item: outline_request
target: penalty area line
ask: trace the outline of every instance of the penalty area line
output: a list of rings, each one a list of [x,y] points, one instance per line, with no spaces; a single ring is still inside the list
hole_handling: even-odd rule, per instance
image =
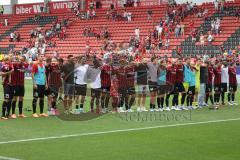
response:
[[[214,123],[225,122],[232,121],[236,121],[240,120],[240,118],[236,118],[234,119],[230,119],[218,120],[206,121],[198,122],[182,123],[176,124],[162,125],[146,127],[138,128],[123,129],[117,130],[104,131],[98,132],[81,133],[75,134],[64,135],[58,136],[42,137],[38,138],[24,139],[17,140],[5,141],[0,142],[0,146],[2,144],[9,144],[25,142],[39,141],[55,139],[60,139],[74,137],[88,136],[95,135],[107,134],[111,133],[126,132],[136,131],[152,129],[163,128],[174,127],[183,126],[194,125],[203,124]]]

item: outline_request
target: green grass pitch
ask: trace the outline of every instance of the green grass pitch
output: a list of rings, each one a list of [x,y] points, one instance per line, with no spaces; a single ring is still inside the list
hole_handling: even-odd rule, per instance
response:
[[[173,160],[184,160],[188,159],[201,160],[240,160],[239,150],[240,146],[240,106],[226,106],[216,110],[210,110],[206,108],[201,110],[187,111],[175,111],[159,113],[155,113],[155,119],[148,113],[143,113],[139,115],[137,113],[129,114],[108,114],[86,121],[63,121],[57,117],[41,118],[34,119],[30,117],[25,119],[21,119],[0,121],[0,157],[8,157],[25,160],[75,160],[79,159],[86,160]],[[30,80],[26,80],[26,93],[24,105],[26,108],[31,106],[32,92],[32,85]],[[24,112],[30,116],[31,112]],[[236,99],[239,101],[239,93]],[[2,88],[1,90],[1,97],[2,100]],[[90,107],[87,103],[86,107]]]

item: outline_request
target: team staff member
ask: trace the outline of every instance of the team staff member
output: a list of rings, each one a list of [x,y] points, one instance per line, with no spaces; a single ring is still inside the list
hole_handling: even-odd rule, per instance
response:
[[[147,63],[148,68],[149,78],[148,82],[150,94],[150,111],[154,111],[155,107],[155,104],[157,92],[157,88],[158,72],[158,65],[156,57],[152,57],[151,60],[151,62]]]
[[[4,64],[2,66],[0,74],[2,76],[2,80],[4,95],[4,100],[2,104],[2,114],[1,119],[6,120],[10,115],[11,106],[11,102],[13,97],[13,92],[11,84],[11,73],[13,72],[13,68],[11,63],[10,62],[10,58],[7,56],[5,56],[4,59]]]
[[[169,91],[168,90],[167,85],[168,87],[166,80],[166,76],[167,72],[166,69],[166,65],[167,65],[165,60],[162,60],[160,63],[160,65],[158,69],[158,95],[157,100],[158,110],[156,111],[163,111],[164,103],[165,94]]]
[[[43,55],[39,55],[38,58],[37,63],[36,61],[34,65],[33,63],[32,73],[33,87],[33,100],[32,104],[33,112],[33,116],[34,118],[41,117],[47,117],[49,116],[45,113],[44,112],[44,100],[45,92],[48,87],[46,79],[46,75],[45,73],[46,71],[45,66],[43,63]],[[39,116],[36,112],[37,102],[39,100],[40,112]]]
[[[23,100],[25,91],[24,82],[26,69],[28,68],[28,63],[26,63],[26,61],[25,57],[20,57],[19,61],[13,63],[13,68],[14,70],[11,75],[11,82],[13,86],[13,92],[14,96],[12,102],[12,113],[11,118],[16,118],[15,110],[16,106],[16,103],[18,99],[19,116],[20,118],[24,118],[26,117],[23,113]]]
[[[201,108],[204,106],[206,106],[205,102],[206,92],[205,94],[206,88],[206,84],[208,80],[208,67],[206,63],[204,62],[206,61],[202,62],[201,63],[199,72],[200,72],[199,80],[200,82],[200,91],[198,95],[198,107]],[[198,81],[196,84],[198,85]]]
[[[73,56],[71,55],[70,54],[67,58],[67,62],[62,66],[62,72],[64,87],[64,99],[63,104],[64,102],[65,113],[67,113],[68,115],[70,108],[71,110],[72,105],[72,101],[74,94],[75,90],[74,85],[74,73],[75,65],[73,60]]]
[[[94,58],[93,62],[93,66],[90,66],[88,71],[87,74],[87,79],[90,80],[91,94],[91,100],[90,102],[91,112],[94,112],[94,103],[96,106],[96,113],[100,113],[100,104],[101,88],[101,79],[100,74],[101,76],[101,71],[100,69],[101,65],[100,61],[95,58]],[[105,113],[104,109],[103,108],[102,112]]]
[[[225,100],[224,102],[225,98],[225,92],[227,92],[228,77],[229,76],[228,71],[228,66],[227,62],[224,62],[222,67],[221,76],[221,93],[222,105],[225,105]]]
[[[84,112],[83,106],[84,107],[85,98],[87,91],[87,81],[86,76],[88,69],[89,65],[87,63],[86,65],[86,60],[85,56],[83,56],[79,58],[78,63],[77,65],[76,63],[75,74],[75,80],[76,78],[75,85],[75,97],[76,109],[77,113],[81,113]]]
[[[147,111],[146,107],[145,106],[146,99],[146,95],[148,80],[148,68],[146,62],[146,61],[144,58],[140,64],[138,61],[135,67],[135,69],[137,77],[137,82],[136,82],[139,94],[138,92],[138,96],[137,105],[138,106],[137,111],[139,112],[143,111]]]

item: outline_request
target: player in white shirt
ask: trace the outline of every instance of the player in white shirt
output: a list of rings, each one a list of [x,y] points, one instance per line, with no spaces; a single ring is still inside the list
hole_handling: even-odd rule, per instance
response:
[[[101,64],[100,61],[96,59],[94,59],[93,62],[93,67],[89,67],[89,69],[87,75],[87,79],[90,80],[91,94],[91,99],[90,104],[91,108],[91,112],[94,112],[94,103],[95,101],[96,109],[96,113],[100,113],[100,104],[101,88],[101,76],[100,78],[101,72],[100,68]]]
[[[87,92],[87,87],[86,74],[89,67],[89,66],[90,65],[86,64],[86,60],[85,56],[81,57],[80,56],[78,63],[76,64],[75,71],[75,96],[76,110],[73,112],[76,114],[83,112],[84,112],[83,108],[86,94]]]
[[[225,105],[224,101],[225,97],[225,92],[227,92],[228,76],[229,78],[228,70],[228,66],[227,62],[224,62],[222,67],[221,76],[221,93],[222,105]]]

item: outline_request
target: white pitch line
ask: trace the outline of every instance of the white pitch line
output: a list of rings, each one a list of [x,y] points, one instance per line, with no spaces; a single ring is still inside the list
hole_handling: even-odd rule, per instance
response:
[[[8,157],[0,156],[0,160],[21,160],[19,159]]]
[[[45,137],[38,138],[26,139],[17,140],[7,141],[0,142],[0,146],[2,144],[8,144],[24,142],[39,141],[43,140],[60,139],[74,137],[88,136],[93,135],[97,135],[113,133],[124,132],[136,131],[152,129],[163,128],[172,127],[183,126],[194,125],[201,124],[216,123],[221,122],[236,121],[240,120],[240,118],[237,118],[233,119],[218,120],[208,121],[197,122],[187,123],[178,124],[162,125],[148,127],[136,128],[125,129],[117,130],[108,131],[96,132],[83,133],[73,134],[57,136]]]

